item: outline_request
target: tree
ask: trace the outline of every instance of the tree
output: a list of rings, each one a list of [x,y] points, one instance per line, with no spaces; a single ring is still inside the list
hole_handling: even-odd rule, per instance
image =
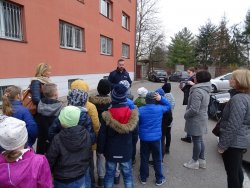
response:
[[[189,66],[194,63],[195,56],[194,43],[194,38],[192,33],[185,27],[181,31],[176,34],[174,38],[171,38],[171,42],[169,46],[168,47],[169,52],[168,53],[168,57],[170,65],[175,66],[173,65],[181,64],[187,66]]]
[[[160,43],[161,43],[164,38],[163,32],[161,32],[160,28],[161,28],[159,19],[158,18],[157,6],[158,0],[137,0],[137,15],[136,36],[136,58],[137,62],[142,57],[146,58],[150,58],[152,52],[156,46]]]
[[[250,59],[249,55],[250,57],[249,51],[250,53],[250,11],[249,9],[246,16],[245,24],[244,33],[243,31],[244,38],[244,40],[243,44],[245,45],[246,49],[247,56],[248,66],[250,66]]]
[[[195,53],[196,61],[199,63],[197,64],[207,65],[211,65],[213,62],[214,56],[213,58],[213,53],[215,41],[216,26],[211,23],[211,21],[208,21],[205,25],[200,27],[199,32],[200,32],[197,37],[195,48]]]

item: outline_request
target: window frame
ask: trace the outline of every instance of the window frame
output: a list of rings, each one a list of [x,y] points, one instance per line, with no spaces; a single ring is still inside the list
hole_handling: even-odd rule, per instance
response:
[[[85,32],[84,28],[80,27],[70,23],[66,22],[62,20],[59,20],[59,38],[60,48],[65,49],[67,49],[79,51],[84,51],[85,49],[84,38]],[[63,35],[62,37],[62,33],[63,31]],[[76,35],[78,34],[79,36]],[[78,32],[80,33],[77,33]],[[77,39],[78,38],[80,39]],[[70,43],[72,44],[69,44]],[[70,46],[71,45],[73,46]]]
[[[16,41],[24,41],[24,29],[23,10],[23,6],[6,0],[0,0],[0,38],[2,39],[6,39]],[[3,3],[5,3],[8,5],[4,7]],[[15,30],[15,32],[12,31]],[[9,29],[9,33],[8,31]]]
[[[103,36],[105,35],[100,35],[100,54],[110,56],[114,55],[113,54],[113,39],[109,37]],[[106,50],[103,51],[103,43],[102,45],[103,40],[102,39],[106,40],[105,41],[105,46]],[[107,48],[109,48],[109,44],[110,44],[110,50]],[[110,43],[108,43],[109,41]]]
[[[125,58],[129,59],[130,57],[130,45],[125,43],[122,43],[122,57]],[[127,56],[125,55],[124,54],[124,47],[127,47],[128,51],[127,52]]]
[[[128,16],[129,15],[124,12],[122,12],[122,24],[121,24],[124,29],[129,30],[130,28],[130,17]],[[124,17],[126,21],[125,25],[126,24],[125,26],[124,23],[124,19],[123,19]]]
[[[113,5],[112,1],[108,0],[101,0],[99,1],[100,3],[100,14],[109,19],[112,20],[113,16]],[[101,6],[104,4],[102,3],[105,3],[105,7]],[[105,8],[105,10],[102,9]]]

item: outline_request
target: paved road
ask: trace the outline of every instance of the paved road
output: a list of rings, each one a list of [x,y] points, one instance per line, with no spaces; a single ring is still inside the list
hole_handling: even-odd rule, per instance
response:
[[[172,139],[170,151],[169,155],[165,156],[164,161],[164,173],[167,178],[167,183],[161,187],[174,188],[226,188],[227,186],[226,178],[226,174],[221,157],[217,152],[217,142],[215,136],[210,132],[215,125],[215,121],[209,119],[208,133],[205,137],[206,155],[207,165],[207,169],[191,170],[183,167],[183,163],[191,159],[192,155],[192,144],[182,142],[180,138],[185,135],[184,131],[184,121],[183,116],[186,108],[182,105],[183,93],[179,89],[177,83],[172,83],[172,92],[176,100],[176,105],[173,114],[174,121],[172,131]],[[155,182],[154,173],[153,167],[150,167],[150,176],[148,180],[146,185],[140,184],[138,180],[139,170],[139,141],[137,144],[137,154],[136,158],[137,162],[134,167],[133,171],[135,180],[135,188],[150,188],[155,186]],[[153,91],[162,85],[162,83],[154,83],[146,81],[140,81],[133,84],[132,89],[132,93],[135,97],[137,96],[136,92],[139,87],[143,86],[149,90]],[[250,183],[249,179],[245,173],[245,179],[244,186],[245,188],[250,187]],[[123,187],[122,182],[116,187]],[[250,173],[248,170],[249,175],[250,177]]]

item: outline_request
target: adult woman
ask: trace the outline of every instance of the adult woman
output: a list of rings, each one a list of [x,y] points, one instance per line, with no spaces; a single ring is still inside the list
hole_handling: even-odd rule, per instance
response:
[[[193,154],[192,158],[188,163],[184,163],[184,167],[192,169],[206,168],[206,163],[204,154],[205,146],[203,140],[203,134],[207,133],[208,116],[207,112],[209,101],[209,94],[211,90],[211,84],[210,82],[211,76],[209,72],[203,70],[198,72],[197,72],[194,79],[195,85],[192,86],[190,90],[190,95],[189,95],[187,108],[184,117],[186,121],[185,124],[185,130],[188,134],[192,136],[193,144]]]
[[[241,167],[242,160],[242,156],[244,151],[250,144],[250,71],[245,69],[241,69],[233,72],[230,81],[230,86],[236,90],[235,94],[230,100],[224,108],[222,118],[220,124],[220,133],[218,147],[218,152],[222,154],[224,164],[227,174],[228,188],[242,188],[244,176],[242,170],[242,165]]]
[[[51,68],[48,64],[42,63],[41,63],[37,65],[36,69],[36,73],[34,78],[32,78],[30,87],[32,95],[32,101],[36,104],[38,104],[41,99],[42,98],[44,97],[42,91],[42,85],[47,83],[51,83],[51,80],[49,79],[51,72]]]

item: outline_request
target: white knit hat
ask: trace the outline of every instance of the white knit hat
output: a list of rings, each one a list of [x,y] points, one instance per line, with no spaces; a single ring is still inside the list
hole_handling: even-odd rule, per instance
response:
[[[10,151],[18,149],[20,147],[25,145],[27,141],[28,137],[28,135],[25,122],[15,118],[6,116],[1,116],[0,119],[0,146],[6,150],[8,150]]]
[[[146,96],[148,92],[148,90],[146,88],[142,87],[141,87],[137,90],[137,94],[141,97],[146,97]]]

